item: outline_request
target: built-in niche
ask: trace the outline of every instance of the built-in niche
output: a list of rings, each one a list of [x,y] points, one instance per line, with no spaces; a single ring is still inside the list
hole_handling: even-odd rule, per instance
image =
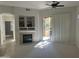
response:
[[[19,29],[22,30],[35,30],[35,17],[33,16],[19,16]]]

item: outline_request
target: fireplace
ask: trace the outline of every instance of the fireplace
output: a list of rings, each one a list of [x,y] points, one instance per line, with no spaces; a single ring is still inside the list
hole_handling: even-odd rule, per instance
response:
[[[23,43],[28,43],[32,42],[32,34],[23,34]]]

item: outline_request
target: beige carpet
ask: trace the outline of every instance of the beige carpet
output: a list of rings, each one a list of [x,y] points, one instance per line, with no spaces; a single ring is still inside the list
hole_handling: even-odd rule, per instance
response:
[[[19,58],[74,58],[75,56],[75,58],[79,57],[79,49],[74,45],[72,45],[64,43],[55,43],[48,41],[40,41],[42,42],[35,43],[31,43],[27,44],[29,43],[23,45],[17,46],[15,50],[15,54],[12,56],[10,57]]]

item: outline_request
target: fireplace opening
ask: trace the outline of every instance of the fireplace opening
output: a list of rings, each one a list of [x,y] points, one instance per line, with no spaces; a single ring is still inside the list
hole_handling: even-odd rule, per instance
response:
[[[32,42],[32,34],[24,34],[23,37],[23,43],[28,43]]]

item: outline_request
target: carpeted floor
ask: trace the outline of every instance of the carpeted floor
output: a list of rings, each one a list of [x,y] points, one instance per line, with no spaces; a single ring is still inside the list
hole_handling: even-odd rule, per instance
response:
[[[10,57],[15,58],[75,58],[79,57],[79,49],[74,45],[63,43],[55,43],[48,41],[40,41],[42,42],[35,43],[31,43],[27,44],[29,43],[23,45],[17,46],[15,50],[15,52],[13,56]]]

